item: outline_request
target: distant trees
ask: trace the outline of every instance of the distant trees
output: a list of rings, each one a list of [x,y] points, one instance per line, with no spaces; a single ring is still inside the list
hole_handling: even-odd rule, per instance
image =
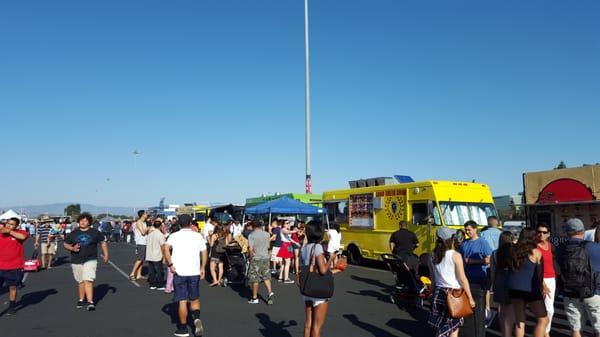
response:
[[[65,215],[73,217],[76,217],[80,215],[81,213],[81,205],[79,204],[69,204],[64,210]]]
[[[567,167],[564,161],[561,160],[559,164],[554,168],[554,170],[563,169],[567,168]]]

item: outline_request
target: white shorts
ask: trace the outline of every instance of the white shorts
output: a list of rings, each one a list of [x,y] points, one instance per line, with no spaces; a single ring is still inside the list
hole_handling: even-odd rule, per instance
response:
[[[282,260],[282,258],[278,257],[277,256],[280,249],[280,247],[272,247],[271,256],[271,262],[281,262]]]
[[[328,302],[331,299],[327,298],[316,298],[305,296],[303,296],[304,302],[311,302],[313,308],[316,307],[321,304]]]
[[[85,281],[93,282],[95,280],[96,276],[97,264],[97,260],[91,260],[81,264],[72,264],[72,268],[74,277],[77,283],[81,283]]]

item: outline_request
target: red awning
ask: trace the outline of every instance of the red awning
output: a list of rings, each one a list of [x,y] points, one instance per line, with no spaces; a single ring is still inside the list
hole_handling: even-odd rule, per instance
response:
[[[595,200],[592,190],[584,184],[579,181],[572,179],[564,178],[555,180],[544,187],[538,196],[537,204],[555,204],[560,203],[587,202]]]

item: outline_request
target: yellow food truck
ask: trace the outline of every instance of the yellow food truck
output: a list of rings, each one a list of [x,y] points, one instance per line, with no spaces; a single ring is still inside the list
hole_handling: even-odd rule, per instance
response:
[[[328,212],[329,221],[340,225],[343,246],[351,263],[359,264],[362,258],[380,259],[381,254],[389,253],[389,239],[392,233],[397,230],[401,220],[407,221],[409,230],[417,234],[420,245],[414,252],[418,255],[431,251],[435,244],[435,232],[442,224],[459,230],[467,220],[474,220],[481,226],[487,225],[487,216],[497,215],[489,185],[481,183],[442,181],[425,181],[413,182],[411,177],[397,176],[395,180],[391,178],[376,178],[349,182],[352,188],[323,192],[323,203]]]
[[[199,205],[187,204],[183,206],[176,209],[176,214],[178,215],[183,214],[187,214],[191,216],[193,221],[197,223],[196,224],[201,232],[210,211],[210,206],[206,205]]]

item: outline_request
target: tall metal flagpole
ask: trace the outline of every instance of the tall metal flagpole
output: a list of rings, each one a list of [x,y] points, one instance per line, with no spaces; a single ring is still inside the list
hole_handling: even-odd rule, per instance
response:
[[[306,120],[305,133],[305,150],[306,156],[305,160],[306,168],[306,184],[305,182],[306,193],[312,193],[311,170],[310,143],[310,79],[309,56],[309,0],[305,0],[305,33],[304,31],[305,39],[305,116]]]

